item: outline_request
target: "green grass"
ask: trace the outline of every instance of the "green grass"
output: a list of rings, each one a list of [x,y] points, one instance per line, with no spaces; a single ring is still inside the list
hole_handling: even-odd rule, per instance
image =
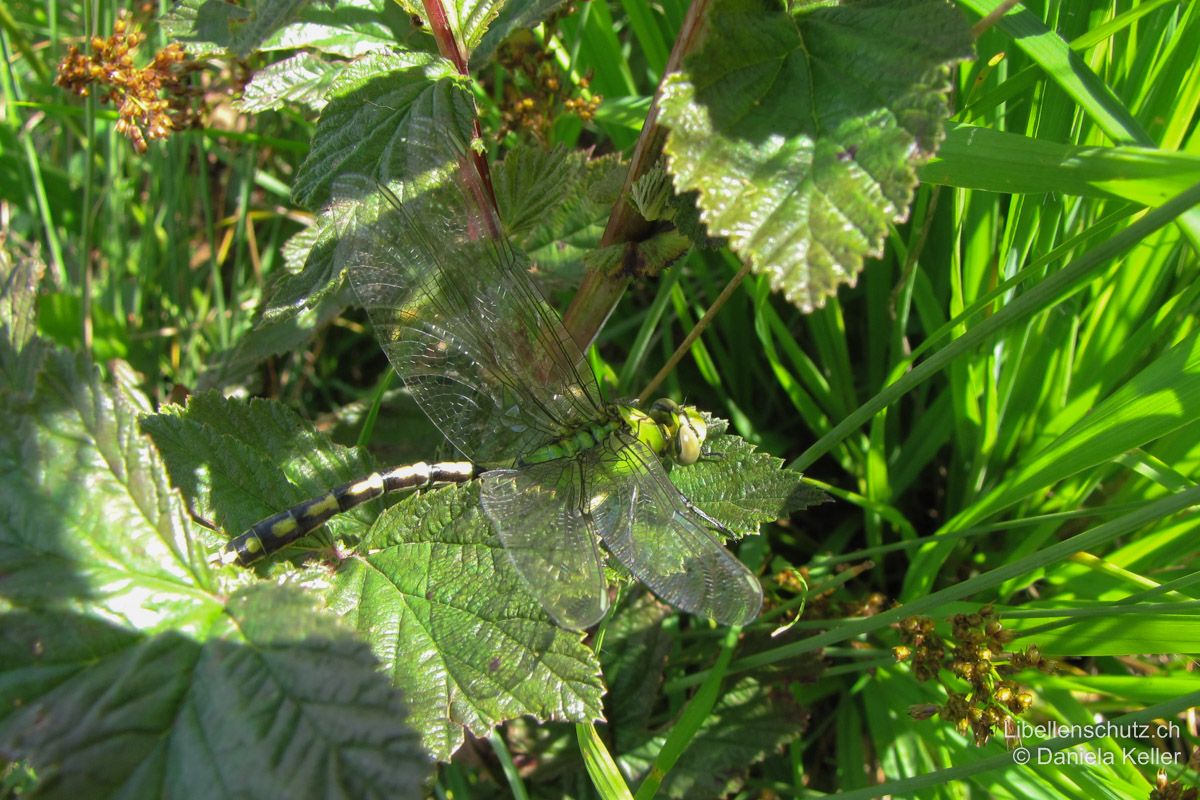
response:
[[[604,726],[507,722],[488,741],[471,740],[427,788],[436,797],[592,797],[709,796],[724,788],[737,797],[870,796],[1149,797],[1160,764],[1125,764],[1121,748],[1182,754],[1164,765],[1168,778],[1196,787],[1197,769],[1184,767],[1198,739],[1186,723],[1200,702],[1192,659],[1200,652],[1198,530],[1200,459],[1200,70],[1200,5],[1186,1],[1025,3],[978,35],[977,58],[956,72],[953,125],[940,156],[924,168],[908,222],[890,227],[884,253],[822,307],[806,315],[771,291],[764,277],[747,278],[659,390],[729,419],[734,432],[789,462],[836,498],[740,544],[740,557],[763,575],[775,605],[742,638],[655,612],[606,632],[599,654],[610,682]],[[117,6],[49,3],[0,7],[0,211],[9,257],[48,265],[39,300],[39,333],[100,363],[122,358],[155,406],[203,385],[210,370],[250,332],[272,281],[284,272],[283,244],[312,218],[289,203],[290,186],[315,127],[303,108],[246,117],[233,108],[227,61],[206,70],[208,127],[178,134],[138,156],[115,130],[112,109],[50,85],[66,44],[111,29]],[[1058,667],[1015,676],[1035,697],[1022,720],[1082,724],[1095,720],[1174,722],[1176,735],[1152,742],[1110,739],[1029,741],[1050,749],[1117,753],[1113,764],[1021,766],[997,736],[981,747],[939,717],[913,719],[910,706],[945,703],[945,687],[966,687],[947,671],[923,683],[892,655],[901,619],[924,614],[947,636],[952,616],[991,605],[1014,636],[1012,650],[1035,646]],[[380,416],[371,443],[386,456],[418,454],[438,437],[378,385],[386,366],[361,315],[351,308],[324,325],[301,321],[303,347],[255,361],[228,390],[277,397],[354,445],[363,414]],[[686,9],[684,4],[592,1],[561,22],[548,46],[570,82],[591,75],[590,89],[605,98],[584,139],[603,150],[630,148]],[[600,335],[591,361],[630,396],[653,375],[741,266],[728,251],[694,251],[665,273],[631,286]],[[659,686],[647,695],[618,677],[665,662]],[[996,0],[957,0],[972,24],[1000,5]],[[808,592],[781,589],[770,576],[803,568]],[[765,751],[731,766],[719,761],[748,740]],[[12,797],[26,776],[19,764],[0,783]],[[648,734],[640,741],[619,728],[634,719]],[[147,49],[166,43],[153,31]]]

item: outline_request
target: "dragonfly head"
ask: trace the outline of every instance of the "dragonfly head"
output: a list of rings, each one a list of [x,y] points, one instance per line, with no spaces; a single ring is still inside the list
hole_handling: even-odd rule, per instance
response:
[[[694,406],[678,404],[667,398],[661,398],[653,403],[649,410],[649,415],[664,433],[669,457],[677,463],[684,466],[693,464],[700,459],[707,434],[707,425],[702,415]]]

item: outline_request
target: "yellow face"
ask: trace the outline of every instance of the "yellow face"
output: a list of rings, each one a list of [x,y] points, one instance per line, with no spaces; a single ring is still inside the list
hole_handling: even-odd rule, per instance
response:
[[[696,463],[702,454],[704,441],[707,435],[707,428],[704,418],[694,406],[682,406],[667,398],[662,398],[653,403],[650,410],[650,416],[666,431],[670,456],[675,462],[685,466]]]

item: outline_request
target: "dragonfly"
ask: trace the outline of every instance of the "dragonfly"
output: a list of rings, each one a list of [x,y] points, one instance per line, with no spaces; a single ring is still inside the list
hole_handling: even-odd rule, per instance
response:
[[[578,345],[531,280],[529,259],[505,236],[485,181],[465,145],[446,147],[452,136],[428,135],[411,140],[409,173],[425,173],[426,184],[375,182],[373,194],[356,198],[353,218],[342,235],[338,256],[388,358],[419,406],[465,460],[396,467],[345,485],[258,523],[225,546],[222,560],[249,563],[314,530],[329,517],[389,491],[479,480],[481,509],[514,569],[551,618],[562,627],[579,631],[595,624],[609,611],[602,545],[625,570],[673,607],[729,625],[743,625],[758,615],[763,600],[759,579],[722,545],[728,529],[685,497],[669,479],[664,465],[692,465],[703,456],[707,430],[705,416],[694,407],[663,399],[644,407],[635,402],[607,402]]]

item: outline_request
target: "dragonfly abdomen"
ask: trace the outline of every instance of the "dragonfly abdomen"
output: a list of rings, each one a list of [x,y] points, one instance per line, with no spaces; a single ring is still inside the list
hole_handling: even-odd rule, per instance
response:
[[[419,463],[391,468],[339,486],[322,495],[299,504],[260,521],[226,544],[219,557],[220,563],[237,563],[246,565],[274,552],[315,530],[335,515],[347,511],[387,493],[400,490],[425,488],[434,484],[464,482],[476,476],[476,466],[469,462],[442,462],[433,464]]]

